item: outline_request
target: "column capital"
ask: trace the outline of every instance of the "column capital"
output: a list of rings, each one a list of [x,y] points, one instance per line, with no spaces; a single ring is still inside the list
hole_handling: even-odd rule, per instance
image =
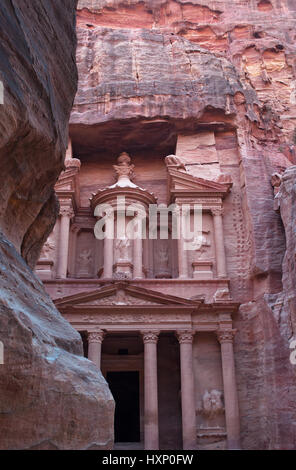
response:
[[[159,330],[150,330],[146,331],[141,331],[141,332],[143,339],[144,344],[147,343],[151,343],[156,344],[158,341],[158,339],[160,332]]]
[[[216,208],[211,208],[211,212],[214,217],[217,216],[223,216],[224,214],[224,208],[222,207],[214,207]]]
[[[216,331],[217,337],[220,344],[225,343],[233,343],[234,337],[237,331],[236,329],[232,329],[226,330],[220,329]]]
[[[63,206],[63,204],[60,208],[60,215],[62,216],[66,216],[70,218],[74,217],[75,214],[73,208],[70,206]]]
[[[105,332],[102,330],[98,330],[100,331],[89,331],[88,334],[88,339],[89,343],[102,343],[105,335]]]
[[[185,343],[190,344],[194,341],[193,340],[195,333],[193,330],[180,330],[176,332],[176,335],[180,344],[184,344]]]

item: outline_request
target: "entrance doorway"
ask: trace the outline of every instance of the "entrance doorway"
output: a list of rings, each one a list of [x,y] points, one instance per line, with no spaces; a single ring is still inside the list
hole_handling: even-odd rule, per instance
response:
[[[115,372],[107,372],[107,381],[114,398],[116,406],[115,409],[115,442],[140,442],[140,395],[139,391],[140,387],[139,371],[117,371]]]

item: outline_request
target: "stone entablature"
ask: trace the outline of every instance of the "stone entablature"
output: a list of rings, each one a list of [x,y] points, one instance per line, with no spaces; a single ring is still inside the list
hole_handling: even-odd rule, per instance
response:
[[[190,299],[203,297],[206,304],[223,300],[231,300],[229,288],[230,281],[227,279],[214,279],[200,280],[188,279],[184,280],[176,279],[143,279],[141,280],[131,280],[132,284],[147,289],[165,294],[173,295],[177,292],[184,297]],[[97,289],[106,285],[110,285],[110,281],[98,279],[65,279],[61,280],[57,280],[45,281],[45,287],[51,298],[55,299],[72,295],[77,292],[82,293]]]

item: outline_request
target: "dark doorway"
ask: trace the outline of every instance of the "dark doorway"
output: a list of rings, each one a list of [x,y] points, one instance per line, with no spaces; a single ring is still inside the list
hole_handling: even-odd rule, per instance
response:
[[[139,372],[135,371],[121,372],[107,372],[107,380],[114,398],[116,404],[115,413],[115,442],[140,442],[140,421],[139,386]]]

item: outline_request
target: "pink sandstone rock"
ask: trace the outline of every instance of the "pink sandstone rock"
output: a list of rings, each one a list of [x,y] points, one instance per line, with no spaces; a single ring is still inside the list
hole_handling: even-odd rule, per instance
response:
[[[78,43],[77,60],[80,78],[78,92],[72,114],[70,131],[74,153],[82,162],[80,177],[81,210],[77,217],[78,225],[88,213],[91,193],[114,183],[109,167],[121,151],[130,151],[138,169],[135,182],[156,194],[160,202],[165,202],[167,178],[162,160],[165,156],[173,154],[181,158],[189,174],[217,181],[230,178],[233,183],[232,191],[224,204],[224,238],[231,297],[242,304],[233,324],[238,331],[235,343],[235,355],[241,422],[242,448],[294,448],[295,396],[295,371],[289,361],[289,340],[294,332],[294,295],[293,238],[291,234],[293,191],[281,199],[281,208],[286,234],[279,214],[274,211],[274,195],[270,176],[295,164],[295,40],[296,8],[294,0],[221,0],[215,1],[125,0],[80,0],[78,4]],[[54,298],[72,293],[74,288],[87,291],[86,283],[71,280],[63,286],[48,284],[48,290]],[[282,188],[283,194],[292,184],[292,174],[287,173]],[[165,289],[172,294],[174,289],[167,284]],[[90,243],[86,236],[82,248]],[[76,272],[74,262],[70,272]]]
[[[0,104],[0,272],[0,340],[4,347],[4,365],[0,364],[0,449],[94,449],[111,448],[113,441],[112,426],[114,403],[106,383],[99,371],[91,362],[83,358],[81,337],[61,316],[45,292],[42,285],[20,255],[21,254],[33,268],[43,244],[54,225],[59,210],[53,188],[62,169],[68,138],[68,121],[77,83],[77,74],[75,64],[75,13],[76,1],[50,2],[44,0],[37,2],[13,2],[2,0],[0,6],[0,78],[4,87],[4,104]]]

